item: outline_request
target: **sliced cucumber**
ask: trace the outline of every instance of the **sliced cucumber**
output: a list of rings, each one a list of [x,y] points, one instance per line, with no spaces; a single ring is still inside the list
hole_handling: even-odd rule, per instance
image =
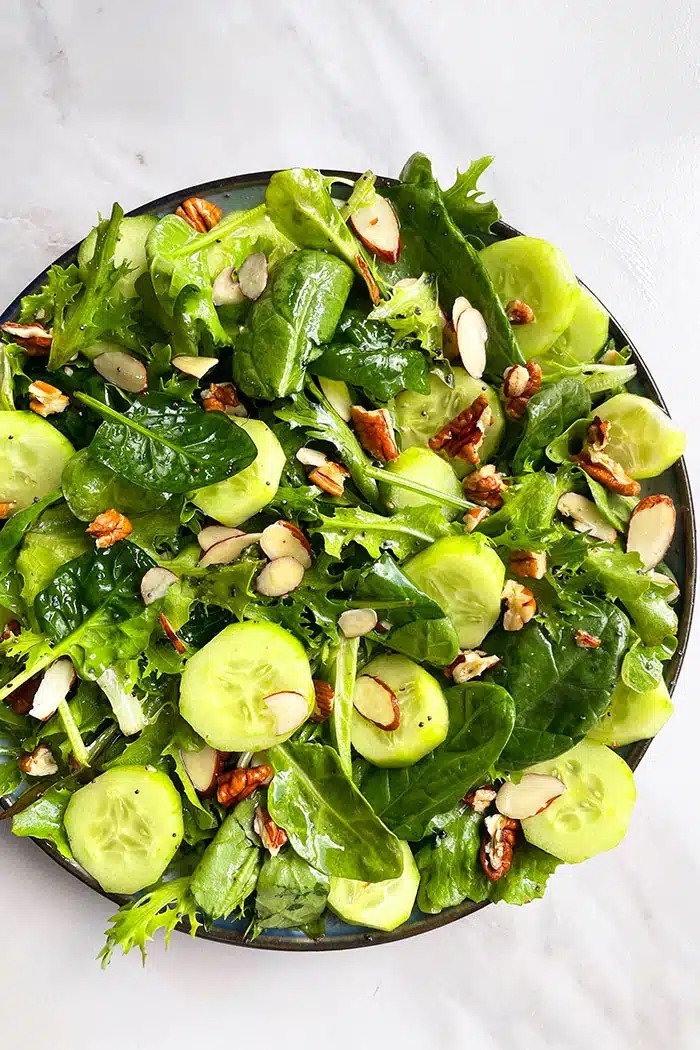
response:
[[[640,479],[655,477],[671,466],[683,454],[686,438],[685,433],[675,427],[670,419],[662,409],[648,398],[628,393],[620,393],[596,408],[596,414],[611,423],[610,440],[604,451],[621,465],[633,478]]]
[[[147,265],[145,245],[148,235],[158,222],[157,216],[149,215],[122,218],[120,225],[117,244],[114,255],[114,263],[117,268],[125,261],[132,269],[118,281],[116,287],[126,298],[136,296],[135,281],[147,270]],[[94,228],[81,244],[78,253],[78,264],[81,276],[85,278],[87,265],[94,255],[97,232]]]
[[[106,772],[73,794],[66,809],[65,826],[72,852],[76,860],[107,892],[128,894],[143,889],[159,879],[180,845],[183,835],[183,822],[181,798],[169,777],[164,773],[141,766],[120,766]]]
[[[258,512],[272,500],[277,491],[285,461],[284,451],[273,431],[263,421],[251,419],[240,419],[239,424],[253,440],[258,450],[256,459],[241,472],[225,480],[198,490],[191,497],[193,503],[206,514],[227,526],[236,527]]]
[[[408,843],[402,841],[401,846],[404,858],[404,869],[402,875],[397,878],[377,883],[369,883],[331,876],[328,905],[339,917],[349,923],[387,931],[395,929],[408,919],[413,909],[420,881],[420,875]]]
[[[632,771],[624,760],[607,747],[585,739],[572,749],[556,758],[533,766],[526,771],[555,776],[566,785],[566,792],[554,800],[543,812],[522,821],[522,829],[527,840],[539,848],[569,863],[578,863],[617,846],[627,831],[636,796],[636,790]]]
[[[558,365],[570,365],[593,362],[608,339],[609,323],[609,316],[597,299],[586,288],[581,288],[580,298],[571,322],[569,326],[556,341],[549,351],[544,354],[540,363],[545,372]]]
[[[453,624],[458,636],[460,647],[470,649],[478,646],[497,621],[500,614],[505,572],[503,564],[495,551],[480,534],[441,538],[405,563],[402,567],[407,576],[421,589],[439,604]]]
[[[64,467],[75,451],[71,443],[45,419],[31,411],[0,411],[0,502],[15,503],[14,510],[22,510],[35,500],[58,488]]]
[[[665,683],[662,679],[655,687],[643,693],[638,693],[619,681],[612,695],[609,708],[601,717],[596,726],[586,735],[589,740],[615,747],[654,737],[666,723],[673,712],[673,705]]]
[[[497,242],[480,251],[480,257],[495,286],[496,291],[504,306],[511,300],[518,299],[528,304],[534,312],[535,318],[531,323],[515,326],[513,330],[517,341],[525,357],[531,359],[545,353],[571,324],[580,296],[580,287],[576,278],[561,250],[544,240],[525,236],[518,236]]]
[[[487,396],[493,417],[493,422],[486,432],[480,450],[481,463],[489,462],[500,443],[505,429],[505,419],[497,392],[486,384],[469,376],[462,368],[452,368],[454,387],[449,387],[434,373],[429,374],[430,394],[424,395],[410,391],[404,391],[396,397],[395,407],[402,447],[406,449],[415,446],[428,447],[429,440],[439,432],[442,427],[471,405],[482,392]],[[464,460],[456,458],[449,461],[458,477],[463,477],[474,468]]]
[[[262,751],[286,740],[314,709],[314,691],[309,662],[303,647],[295,637],[276,624],[247,622],[228,625],[189,660],[182,675],[180,689],[180,712],[211,747],[225,751]],[[300,693],[306,702],[306,714],[284,731],[279,731],[281,714],[277,708],[266,703],[266,698],[282,692]]]
[[[463,498],[464,494],[462,486],[449,462],[428,448],[412,447],[405,449],[397,459],[387,464],[388,471],[421,483],[436,490],[458,498]],[[410,506],[436,505],[434,501],[424,496],[390,485],[382,485],[382,493],[388,505],[394,510]],[[451,520],[459,515],[460,510],[444,505],[443,510],[445,517]]]
[[[379,655],[363,668],[359,675],[377,677],[395,693],[400,713],[400,724],[395,730],[387,731],[380,729],[354,709],[352,715],[352,744],[363,757],[375,765],[386,767],[402,767],[412,765],[444,741],[449,727],[449,716],[447,703],[440,685],[430,674],[409,658],[401,655]]]

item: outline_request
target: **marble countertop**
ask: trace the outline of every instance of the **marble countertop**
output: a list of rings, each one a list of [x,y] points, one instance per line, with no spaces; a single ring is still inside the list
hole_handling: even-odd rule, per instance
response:
[[[429,153],[444,180],[473,157],[494,152],[498,160],[484,180],[508,221],[557,243],[632,335],[659,382],[675,419],[688,429],[688,463],[697,485],[700,478],[696,334],[700,220],[698,22],[686,0],[564,3],[553,0],[380,0],[330,4],[319,0],[214,0],[194,6],[177,0],[4,0],[0,92],[0,302],[8,302],[46,264],[81,237],[116,198],[128,209],[172,189],[231,173],[306,164],[395,173],[415,148]],[[276,1039],[291,1050],[352,1047],[455,1048],[487,1046],[492,1050],[656,1050],[663,1045],[686,1050],[700,1045],[698,917],[700,850],[695,807],[700,710],[695,692],[700,660],[692,644],[675,697],[677,712],[638,771],[638,806],[627,839],[615,852],[558,872],[544,900],[522,909],[497,906],[422,938],[357,952],[300,956],[238,949],[175,936],[167,953],[157,944],[144,972],[135,953],[102,973],[95,959],[112,906],[54,865],[39,849],[0,826],[0,1045],[51,1045],[52,1050],[181,1050],[223,1042],[247,1047]]]

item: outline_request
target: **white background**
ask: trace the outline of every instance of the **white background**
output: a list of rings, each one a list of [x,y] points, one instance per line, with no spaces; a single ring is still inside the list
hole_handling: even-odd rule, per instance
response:
[[[673,414],[688,430],[688,463],[698,479],[699,162],[698,27],[689,2],[531,0],[393,0],[254,0],[2,0],[0,80],[0,301],[6,303],[46,264],[81,237],[116,198],[128,209],[172,189],[227,174],[303,164],[396,173],[415,148],[430,153],[445,184],[472,158],[492,151],[498,158],[485,180],[507,218],[524,230],[552,239],[627,327],[660,383]],[[116,959],[104,975],[94,960],[111,906],[53,864],[31,843],[0,829],[0,1045],[86,1050],[282,1045],[290,1050],[365,1047],[592,1050],[699,1046],[699,884],[697,655],[689,654],[676,696],[677,711],[638,773],[639,802],[627,839],[617,852],[557,873],[545,900],[520,910],[499,905],[443,930],[401,944],[333,955],[263,953],[174,936],[169,952],[154,946],[144,972],[136,955]]]

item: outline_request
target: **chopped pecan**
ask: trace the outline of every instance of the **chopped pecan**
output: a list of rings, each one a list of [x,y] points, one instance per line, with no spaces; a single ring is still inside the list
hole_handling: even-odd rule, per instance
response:
[[[185,200],[176,210],[176,214],[198,232],[203,233],[208,231],[218,224],[223,214],[220,208],[204,198],[192,197]]]
[[[276,856],[287,842],[288,838],[286,831],[276,824],[265,807],[258,806],[255,811],[253,825],[255,831],[261,839],[263,847],[267,849],[272,856]]]
[[[528,551],[512,551],[510,555],[509,564],[510,572],[521,577],[537,579],[543,578],[547,570],[547,553]]]
[[[22,684],[9,695],[5,699],[10,705],[15,714],[23,715],[28,713],[32,709],[35,695],[37,692],[44,674],[39,672]]]
[[[248,413],[240,403],[235,386],[231,382],[226,383],[211,383],[208,389],[202,392],[202,400],[205,411],[224,411],[227,415],[244,416]]]
[[[503,390],[504,396],[509,399],[519,397],[524,394],[530,379],[529,373],[525,365],[515,364],[506,369],[503,375],[504,379]]]
[[[460,652],[453,662],[443,670],[446,677],[452,677],[455,683],[462,684],[479,676],[484,672],[500,662],[500,658],[494,655],[487,655],[483,650],[465,650]]]
[[[637,496],[641,489],[640,483],[631,478],[620,465],[604,452],[586,447],[579,453],[570,457],[573,461],[577,462],[587,474],[612,491],[625,496]]]
[[[518,420],[524,415],[529,399],[541,389],[542,371],[540,365],[534,361],[528,361],[525,366],[519,365],[510,366],[504,373],[504,380],[503,393],[505,400],[505,412],[514,420]]]
[[[501,598],[506,602],[507,607],[503,620],[503,626],[506,631],[519,631],[535,614],[537,609],[535,597],[529,589],[514,580],[507,580]]]
[[[483,813],[488,809],[495,799],[497,794],[496,790],[490,785],[485,785],[470,792],[464,799],[464,803],[469,806],[477,813]]]
[[[30,409],[43,417],[64,412],[69,405],[69,398],[56,387],[42,381],[38,380],[29,385],[28,391],[31,396],[29,404]]]
[[[610,422],[596,415],[594,419],[587,429],[586,443],[589,447],[597,452],[602,452],[609,442],[609,438],[611,426]]]
[[[381,297],[379,288],[364,257],[358,253],[355,258],[356,263],[368,289],[372,303],[376,306],[379,304]]]
[[[505,311],[512,326],[518,326],[531,323],[535,320],[534,312],[528,304],[519,299],[512,299],[506,304]]]
[[[0,502],[0,520],[4,520],[10,517],[16,507],[16,501],[10,501]]]
[[[220,804],[227,808],[251,796],[257,788],[269,784],[272,780],[274,773],[271,766],[263,764],[256,767],[238,768],[219,774],[217,778],[217,798]]]
[[[487,397],[481,393],[471,405],[442,428],[429,442],[429,446],[434,452],[444,451],[449,458],[460,458],[474,465],[480,463],[478,451],[483,441],[485,432],[493,422],[493,416]]]
[[[21,628],[20,623],[16,620],[11,618],[5,625],[0,634],[0,642],[9,640],[11,638],[17,636],[21,633]]]
[[[344,483],[346,478],[350,476],[349,472],[344,466],[333,461],[328,461],[322,465],[315,468],[309,475],[309,481],[316,485],[324,491],[333,496],[342,496],[344,492]]]
[[[26,351],[29,357],[39,357],[48,356],[52,340],[52,332],[48,330],[40,323],[36,321],[30,324],[22,324],[14,322],[5,322],[0,328],[4,332]]]
[[[463,485],[465,495],[476,503],[494,510],[499,509],[503,504],[502,494],[507,487],[502,475],[498,472],[493,464],[487,464],[477,469],[464,478]]]
[[[128,518],[115,509],[110,509],[98,515],[85,531],[95,539],[97,548],[107,548],[132,533],[132,526]]]
[[[37,777],[41,777],[54,774],[58,771],[58,766],[49,747],[44,745],[40,745],[35,748],[33,752],[26,754],[19,760],[18,764],[21,771],[27,775]]]
[[[334,689],[328,682],[321,680],[313,680],[315,695],[315,707],[311,716],[311,720],[318,723],[326,721],[330,716],[333,709],[334,697]]]
[[[600,639],[581,629],[578,629],[575,633],[575,642],[578,647],[596,649],[600,647],[601,643]]]
[[[385,461],[392,461],[398,458],[399,452],[394,438],[393,429],[389,415],[386,409],[367,410],[359,406],[353,405],[351,418],[361,444],[366,451],[376,458]]]
[[[494,882],[506,875],[511,866],[514,848],[517,838],[517,833],[520,825],[518,821],[500,814],[495,814],[485,818],[484,827],[479,856],[482,869],[489,880]]]
[[[472,508],[466,512],[463,518],[465,526],[465,531],[469,533],[473,532],[490,513],[488,508],[482,507],[477,508]]]

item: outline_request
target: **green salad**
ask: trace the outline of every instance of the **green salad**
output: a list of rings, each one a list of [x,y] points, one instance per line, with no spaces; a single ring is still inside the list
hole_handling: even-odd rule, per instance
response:
[[[189,197],[174,214],[125,217],[119,205],[90,232],[70,265],[55,265],[0,330],[0,790],[15,834],[48,839],[110,893],[130,895],[113,919],[101,958],[145,944],[157,930],[241,919],[250,939],[271,928],[322,937],[329,913],[358,926],[391,931],[419,912],[434,914],[468,900],[521,904],[541,896],[554,869],[612,849],[625,835],[636,795],[632,772],[615,748],[656,734],[673,710],[662,672],[676,645],[678,587],[664,559],[675,532],[675,505],[667,494],[644,495],[639,482],[662,475],[682,454],[685,438],[656,404],[629,387],[637,371],[626,350],[608,339],[608,314],[578,282],[561,250],[538,238],[494,234],[498,211],[476,186],[491,157],[474,162],[442,191],[425,156],[414,154],[395,185],[382,185],[368,171],[355,182],[300,168],[274,173],[259,206],[226,214],[211,200]]]

